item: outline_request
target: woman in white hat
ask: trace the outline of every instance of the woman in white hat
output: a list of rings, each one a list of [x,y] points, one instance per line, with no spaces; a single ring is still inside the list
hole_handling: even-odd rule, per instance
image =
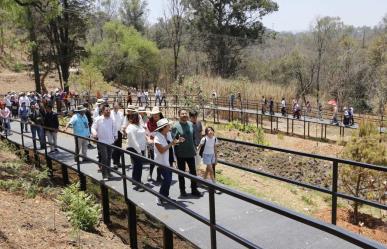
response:
[[[173,146],[179,143],[184,141],[184,138],[176,139],[173,140],[171,134],[170,130],[171,130],[168,119],[164,118],[157,121],[157,127],[154,132],[155,132],[154,139],[154,161],[162,165],[172,167],[174,160],[174,155]],[[164,168],[160,168],[161,173],[163,177],[161,185],[159,192],[162,196],[168,197],[172,179],[172,172],[169,170]],[[157,202],[159,205],[163,205],[163,201],[157,197]]]
[[[157,122],[162,119],[164,118],[161,112],[158,107],[153,107],[150,113],[150,119],[147,121],[146,126],[147,131],[148,147],[148,155],[150,159],[154,159],[154,147],[153,142],[154,144],[154,139],[157,127]],[[148,179],[148,181],[154,180],[152,178],[153,171],[155,166],[154,164],[150,164],[150,169]],[[160,182],[161,180],[161,173],[159,168],[157,168],[157,175],[156,182]]]

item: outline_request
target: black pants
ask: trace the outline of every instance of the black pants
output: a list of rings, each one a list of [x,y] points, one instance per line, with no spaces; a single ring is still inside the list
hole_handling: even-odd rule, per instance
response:
[[[154,146],[150,146],[149,148],[148,146],[148,158],[154,160],[154,149],[152,147]],[[156,180],[161,180],[161,170],[158,166],[156,170],[157,172],[157,176]],[[151,163],[150,164],[150,176],[152,177],[155,166],[155,164]]]
[[[196,176],[195,158],[193,157],[187,158],[183,158],[177,157],[177,165],[179,170],[185,171],[186,167],[185,165],[187,164],[189,168],[189,173],[192,175]],[[185,177],[179,175],[178,180],[179,180],[179,184],[180,192],[185,192]],[[197,185],[196,181],[192,180],[191,181],[191,189],[193,192],[197,191]]]
[[[114,148],[112,156],[113,160],[113,164],[118,165],[120,162],[120,158],[122,154],[122,152]],[[117,137],[117,138],[113,144],[114,145],[121,148],[122,146],[122,134],[119,130]]]

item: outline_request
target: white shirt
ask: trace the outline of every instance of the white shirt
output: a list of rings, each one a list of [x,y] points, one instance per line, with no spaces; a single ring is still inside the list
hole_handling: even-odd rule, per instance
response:
[[[212,138],[210,138],[207,136],[206,136],[201,139],[200,144],[203,145],[206,140],[205,148],[204,146],[203,154],[215,154],[215,144],[218,144],[218,141],[214,135]]]
[[[111,114],[110,116],[114,121],[115,127],[118,133],[119,130],[120,131],[121,128],[123,124],[124,119],[123,115],[124,114],[120,111],[115,112],[114,110],[110,112],[112,113]]]
[[[113,119],[109,117],[107,119],[103,116],[99,116],[93,123],[92,128],[92,134],[97,133],[98,141],[107,144],[112,144],[114,143],[117,132]]]
[[[281,103],[281,107],[286,107],[286,103],[285,100],[282,100]]]
[[[164,152],[165,153],[160,153],[156,146],[154,145],[154,160],[159,163],[166,166],[170,166],[169,153],[169,149]],[[163,147],[167,146],[168,144],[167,140],[168,138],[168,141],[172,142],[172,137],[170,132],[167,133],[167,138],[162,134],[163,133],[157,132],[156,132],[154,140],[154,144],[160,144]]]
[[[99,109],[98,104],[94,110],[93,114],[93,118],[94,120],[100,116],[99,113]]]
[[[30,107],[30,101],[28,97],[26,96],[23,97],[22,95],[19,99],[19,106],[21,106],[23,102],[27,104],[25,105],[28,107]]]
[[[140,124],[140,126],[132,124],[129,124],[126,130],[128,142],[128,148],[132,148],[136,150],[137,153],[141,154],[141,151],[145,151],[146,147],[146,137],[145,130]]]
[[[161,94],[161,93],[160,89],[156,89],[155,94],[155,96],[160,96]]]

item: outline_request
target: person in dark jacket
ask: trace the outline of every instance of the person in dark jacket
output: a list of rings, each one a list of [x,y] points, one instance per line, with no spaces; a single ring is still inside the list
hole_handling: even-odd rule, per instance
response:
[[[58,149],[56,148],[57,142],[57,132],[59,128],[59,122],[57,114],[52,111],[52,105],[48,105],[46,109],[46,113],[44,117],[44,121],[43,123],[46,128],[45,132],[48,140],[48,142],[50,145],[50,152],[48,153],[58,152]]]
[[[45,147],[45,142],[44,129],[40,126],[44,124],[43,123],[44,112],[41,109],[37,108],[37,104],[35,103],[31,103],[31,108],[29,116],[29,123],[31,124],[31,128],[32,138],[34,141],[36,138],[37,134],[40,142],[40,149],[44,149]]]

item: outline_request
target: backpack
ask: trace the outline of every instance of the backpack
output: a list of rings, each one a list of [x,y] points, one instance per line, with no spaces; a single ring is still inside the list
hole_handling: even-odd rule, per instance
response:
[[[201,157],[203,157],[203,154],[206,143],[206,139],[205,137],[204,143],[201,147],[199,151],[200,158]]]

